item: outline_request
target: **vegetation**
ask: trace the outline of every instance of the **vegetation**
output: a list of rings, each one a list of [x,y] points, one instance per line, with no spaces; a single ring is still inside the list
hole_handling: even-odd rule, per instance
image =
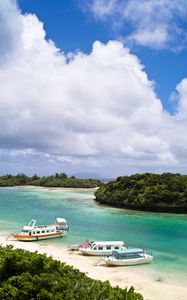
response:
[[[82,179],[76,178],[73,176],[68,178],[68,176],[64,173],[56,173],[55,175],[51,176],[43,177],[39,177],[36,175],[32,176],[34,177],[29,177],[24,174],[19,174],[15,176],[8,174],[0,177],[0,187],[11,186],[31,185],[35,186],[54,187],[62,187],[83,188],[93,188],[101,186],[102,184],[99,180],[93,179]]]
[[[187,213],[187,176],[176,174],[167,173],[159,174],[154,174],[146,173],[144,174],[136,174],[131,176],[127,176],[119,177],[114,181],[110,182],[107,184],[99,188],[95,193],[96,200],[100,203],[110,205],[116,207],[141,210],[153,211],[166,212]]]
[[[76,299],[79,300],[114,300],[118,299],[125,300],[144,300],[140,293],[135,293],[133,288],[127,289],[124,290],[118,287],[112,288],[108,281],[103,282],[89,278],[83,273],[71,267],[61,263],[58,261],[41,254],[33,253],[20,249],[14,250],[9,246],[5,248],[0,247],[0,299],[5,300],[36,300],[34,299],[43,300],[72,300]]]

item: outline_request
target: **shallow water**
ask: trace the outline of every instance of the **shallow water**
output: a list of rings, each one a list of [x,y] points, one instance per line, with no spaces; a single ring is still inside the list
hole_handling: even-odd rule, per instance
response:
[[[111,208],[98,205],[93,199],[94,198],[93,191],[89,190],[75,191],[55,191],[50,189],[20,188],[0,188],[0,233],[7,234],[17,231],[31,219],[35,219],[41,224],[53,223],[57,217],[65,217],[68,221],[70,226],[70,230],[67,236],[61,239],[57,239],[45,241],[45,243],[59,246],[64,245],[80,243],[87,239],[92,240],[122,240],[128,243],[129,247],[142,247],[152,252],[154,257],[152,265],[136,266],[136,272],[144,272],[159,281],[167,281],[187,283],[187,260],[186,256],[187,250],[187,215],[164,214],[148,213]]]

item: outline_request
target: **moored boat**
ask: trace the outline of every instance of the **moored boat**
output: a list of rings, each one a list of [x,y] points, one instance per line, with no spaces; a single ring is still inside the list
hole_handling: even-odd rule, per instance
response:
[[[14,234],[13,233],[14,238],[15,238],[20,241],[34,241],[48,239],[54,238],[61,237],[65,235],[69,229],[68,223],[67,223],[66,219],[62,218],[56,218],[56,222],[55,224],[45,225],[34,225],[36,224],[36,220],[31,220],[27,225],[23,227],[20,233]]]
[[[86,240],[84,243],[80,244],[73,244],[68,247],[68,251],[69,250],[79,251],[79,248],[85,248],[90,247],[92,243],[93,243],[95,242],[91,241]]]
[[[145,252],[143,249],[127,249],[125,250],[116,250],[112,252],[112,256],[106,257],[103,258],[105,262],[108,266],[120,266],[137,265],[149,263],[151,263],[153,259],[153,256],[146,253]]]
[[[79,250],[82,254],[87,255],[99,256],[106,255],[112,255],[112,251],[115,250],[120,250],[127,249],[127,247],[123,241],[95,241],[97,242],[92,242],[91,245],[89,245],[85,247],[79,247]]]

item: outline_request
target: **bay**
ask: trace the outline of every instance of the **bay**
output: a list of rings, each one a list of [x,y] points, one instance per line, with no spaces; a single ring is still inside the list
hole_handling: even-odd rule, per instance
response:
[[[70,229],[66,237],[59,239],[49,240],[42,243],[44,243],[61,247],[71,244],[81,243],[87,239],[92,240],[121,240],[126,242],[131,247],[140,247],[152,252],[155,261],[150,265],[132,267],[138,272],[148,273],[157,280],[171,281],[175,282],[179,281],[185,284],[187,281],[187,261],[186,257],[187,249],[187,216],[183,215],[156,213],[142,212],[118,209],[99,205],[94,201],[94,195],[93,190],[59,190],[39,188],[20,188],[0,188],[0,234],[7,235],[12,232],[17,232],[32,219],[36,219],[39,224],[46,224],[54,222],[57,217],[65,217],[68,221]]]

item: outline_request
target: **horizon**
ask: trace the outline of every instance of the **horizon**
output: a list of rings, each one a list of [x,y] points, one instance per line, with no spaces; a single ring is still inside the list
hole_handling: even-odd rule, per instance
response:
[[[27,177],[30,178],[37,176],[40,178],[45,177],[55,177],[57,173],[58,175],[63,174],[67,175],[67,178],[71,178],[73,177],[77,179],[85,179],[102,180],[100,181],[105,180],[110,181],[110,180],[114,181],[118,179],[116,178],[123,177],[128,177],[136,175],[145,175],[143,174],[158,175],[170,174],[174,175],[187,176],[187,174],[175,173],[168,172],[156,173],[149,172],[141,173],[125,174],[114,177],[102,177],[98,174],[90,173],[82,173],[68,174],[64,172],[60,173],[58,173],[52,172],[54,173],[44,175],[34,174],[30,175],[26,173],[16,173],[8,174],[10,173],[2,174],[1,173],[0,177],[13,176],[11,177],[20,176],[18,175],[22,176],[22,175]]]
[[[18,173],[43,175],[59,173],[63,170],[68,174],[96,174],[103,178],[110,178],[138,173],[162,173],[166,172],[187,174],[187,135],[186,131],[187,115],[187,39],[186,30],[187,4],[185,0],[171,2],[167,0],[160,2],[153,0],[134,1],[126,0],[89,0],[85,3],[79,0],[59,1],[45,0],[45,6],[42,1],[10,0],[0,0],[0,113],[1,117],[0,150],[0,175]]]

